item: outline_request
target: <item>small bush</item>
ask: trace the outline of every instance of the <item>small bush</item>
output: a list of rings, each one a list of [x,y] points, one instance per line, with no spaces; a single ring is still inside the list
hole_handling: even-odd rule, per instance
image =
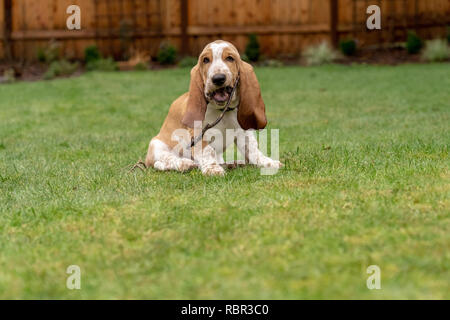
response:
[[[411,31],[409,32],[408,33],[406,45],[406,48],[409,54],[414,54],[419,52],[423,46],[423,42],[422,40],[415,32]]]
[[[426,41],[424,50],[423,50],[422,54],[422,58],[426,61],[434,62],[437,61],[442,61],[447,60],[450,56],[450,49],[446,41],[442,39],[433,39],[435,40]]]
[[[247,45],[245,51],[245,53],[249,60],[253,62],[257,62],[259,60],[260,56],[260,45],[257,36],[254,34],[250,34],[249,37]]]
[[[78,69],[79,65],[78,63],[70,63],[69,61],[65,60],[58,60],[60,61],[55,61],[51,63],[48,69],[43,76],[45,80],[49,80],[54,78],[58,76],[67,76],[72,74]]]
[[[250,62],[250,60],[246,54],[245,53],[241,55],[241,60],[248,63]]]
[[[148,68],[147,64],[143,63],[144,62],[140,62],[138,63],[132,68],[136,71],[143,71],[148,70]]]
[[[450,45],[450,26],[448,26],[447,29],[447,41]]]
[[[40,48],[38,48],[37,53],[37,58],[39,62],[46,62],[46,57],[44,49]]]
[[[268,60],[264,60],[264,62],[260,65],[267,67],[271,67],[276,68],[284,66],[284,63],[282,61],[274,59],[266,59]]]
[[[116,62],[111,58],[102,59],[104,58],[97,60],[89,62],[86,66],[87,71],[116,71],[118,70],[118,66]]]
[[[39,48],[37,52],[37,55],[38,61],[45,63],[51,63],[58,60],[60,51],[60,45],[59,43],[51,40],[46,48]]]
[[[347,56],[353,56],[356,52],[357,47],[356,42],[355,40],[351,39],[349,40],[344,40],[340,42],[340,48],[343,54]]]
[[[16,80],[15,74],[15,70],[13,68],[9,68],[3,71],[3,77],[1,82],[8,83],[14,83]]]
[[[84,52],[85,56],[84,59],[86,63],[88,63],[99,60],[102,58],[98,48],[96,45],[91,45],[93,46],[86,47]]]
[[[193,57],[184,57],[178,64],[178,66],[182,68],[191,68],[195,66],[197,64],[198,60],[197,58]]]
[[[176,48],[169,44],[165,43],[163,43],[158,51],[157,60],[160,64],[168,65],[175,64],[177,56],[177,53]]]
[[[306,63],[309,65],[320,65],[332,63],[334,61],[338,58],[338,55],[326,42],[322,42],[321,45],[308,47],[304,52],[303,55],[306,59]]]
[[[56,76],[55,72],[54,71],[54,70],[49,68],[44,74],[43,77],[44,80],[50,80],[55,78]]]

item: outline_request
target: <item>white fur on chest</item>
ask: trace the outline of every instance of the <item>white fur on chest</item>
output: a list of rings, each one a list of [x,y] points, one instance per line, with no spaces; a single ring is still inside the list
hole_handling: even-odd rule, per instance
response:
[[[236,103],[232,103],[230,108],[235,109],[230,111],[226,112],[223,118],[214,128],[218,129],[221,131],[226,132],[223,130],[230,129],[237,129],[241,128],[238,122],[237,117],[237,112]],[[213,123],[221,114],[223,110],[216,109],[212,106],[208,105],[207,109],[203,123],[203,128],[207,124]]]
[[[212,132],[215,128],[215,132],[220,131],[222,138],[222,145],[218,144],[218,140],[215,140],[216,143],[213,142],[212,145],[216,151],[222,151],[220,147],[226,148],[229,144],[234,142],[234,140],[227,139],[227,129],[236,130],[241,129],[237,119],[237,113],[238,111],[236,107],[239,102],[233,102],[230,107],[235,109],[234,110],[226,112],[222,120],[212,129],[208,130]],[[217,109],[213,106],[208,105],[207,109],[203,123],[204,128],[207,124],[211,124],[221,115],[222,111]]]

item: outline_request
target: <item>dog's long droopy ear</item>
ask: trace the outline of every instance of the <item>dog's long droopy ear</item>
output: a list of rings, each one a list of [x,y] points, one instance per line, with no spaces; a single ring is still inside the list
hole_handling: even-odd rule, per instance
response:
[[[182,120],[182,123],[187,126],[193,128],[194,126],[194,121],[203,121],[205,117],[206,110],[207,104],[204,95],[204,83],[201,76],[200,71],[198,64],[191,70],[191,76],[187,108]]]
[[[260,87],[252,66],[244,61],[241,61],[240,74],[240,102],[238,112],[238,121],[240,125],[244,130],[253,129],[259,130],[260,129],[264,129],[267,123],[265,111],[265,105],[261,95]]]

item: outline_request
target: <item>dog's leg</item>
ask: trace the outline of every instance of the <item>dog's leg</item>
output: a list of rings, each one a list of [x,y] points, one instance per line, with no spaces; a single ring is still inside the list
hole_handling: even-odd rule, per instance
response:
[[[146,159],[146,166],[148,167],[152,166],[157,170],[164,171],[173,170],[183,172],[191,169],[196,167],[196,164],[190,159],[180,157],[171,151],[165,143],[158,139],[155,138],[150,141],[148,152]]]
[[[246,131],[240,131],[238,135],[236,140],[236,144],[238,149],[241,154],[245,155],[246,163],[258,166],[258,167],[278,169],[282,167],[281,161],[274,160],[266,156],[260,151],[258,147],[258,143],[253,130],[248,130]]]

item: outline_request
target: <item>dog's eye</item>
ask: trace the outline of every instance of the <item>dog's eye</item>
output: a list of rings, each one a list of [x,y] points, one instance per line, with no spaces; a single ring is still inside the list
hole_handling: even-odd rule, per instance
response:
[[[210,62],[210,59],[206,57],[203,59],[203,63],[207,64],[208,63]]]
[[[225,59],[229,62],[234,62],[234,58],[231,56],[229,56]]]

